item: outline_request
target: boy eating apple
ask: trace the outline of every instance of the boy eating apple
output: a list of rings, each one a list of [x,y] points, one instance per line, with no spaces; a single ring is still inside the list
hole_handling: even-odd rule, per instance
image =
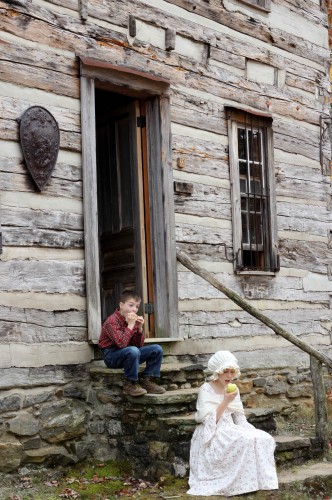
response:
[[[123,393],[132,396],[140,396],[147,393],[156,394],[161,394],[165,392],[165,389],[154,382],[151,378],[160,377],[160,370],[163,354],[162,348],[157,344],[153,344],[144,346],[145,339],[143,330],[144,318],[137,315],[138,309],[141,302],[141,297],[133,290],[126,290],[120,294],[119,306],[117,310],[104,321],[98,345],[102,351],[104,362],[108,368],[124,368],[124,374]],[[145,362],[146,366],[138,383],[139,365]]]

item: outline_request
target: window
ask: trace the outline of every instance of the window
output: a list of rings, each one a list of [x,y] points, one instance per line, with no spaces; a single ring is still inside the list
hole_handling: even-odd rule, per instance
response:
[[[272,126],[272,119],[251,114],[247,112],[228,108],[230,166],[232,193],[233,241],[236,272],[275,272],[279,269],[277,249],[273,155]]]
[[[271,0],[239,0],[243,3],[249,4],[262,10],[269,12],[271,11]]]

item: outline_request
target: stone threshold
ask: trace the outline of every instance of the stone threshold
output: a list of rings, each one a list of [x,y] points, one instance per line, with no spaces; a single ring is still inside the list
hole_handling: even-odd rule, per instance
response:
[[[186,339],[182,338],[174,338],[164,337],[162,338],[152,337],[150,338],[145,338],[144,344],[148,344],[155,343],[159,344],[166,343],[182,342]]]
[[[283,470],[278,472],[279,484],[290,484],[294,482],[303,481],[311,478],[324,477],[332,477],[332,462],[327,462],[322,461],[311,464],[305,464],[301,466],[296,466],[289,470]]]

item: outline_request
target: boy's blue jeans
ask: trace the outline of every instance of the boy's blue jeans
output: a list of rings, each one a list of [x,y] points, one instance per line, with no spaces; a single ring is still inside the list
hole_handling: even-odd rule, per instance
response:
[[[149,345],[138,348],[134,346],[130,346],[123,348],[108,348],[102,350],[104,361],[108,368],[124,368],[124,375],[126,379],[133,381],[138,381],[139,365],[146,362],[146,367],[142,374],[143,377],[160,377],[160,370],[163,354],[162,348],[156,344],[152,345]]]

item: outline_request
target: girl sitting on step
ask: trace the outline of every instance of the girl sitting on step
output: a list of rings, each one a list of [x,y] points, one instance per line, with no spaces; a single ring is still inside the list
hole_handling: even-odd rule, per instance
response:
[[[209,360],[207,370],[212,376],[210,381],[203,384],[199,391],[195,418],[199,424],[195,431],[191,442],[190,459],[189,494],[206,496],[215,495],[233,496],[260,490],[274,490],[279,488],[274,459],[275,440],[267,433],[257,429],[247,422],[238,390],[235,386],[227,388],[231,381],[240,374],[238,363],[233,354],[228,351],[218,351]],[[227,392],[233,388],[234,392]]]

